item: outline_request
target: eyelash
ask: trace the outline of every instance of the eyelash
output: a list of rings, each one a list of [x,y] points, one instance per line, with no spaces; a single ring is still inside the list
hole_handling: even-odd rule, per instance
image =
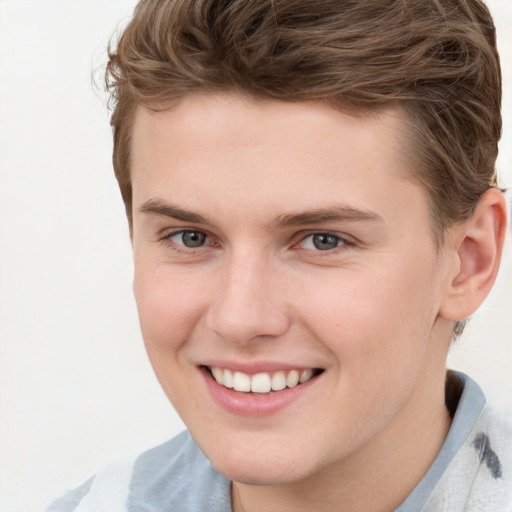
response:
[[[210,247],[214,247],[220,245],[211,241],[212,237],[202,230],[188,229],[180,229],[180,230],[169,232],[162,236],[158,241],[164,242],[167,246],[176,252],[182,254],[196,254],[200,251]],[[292,248],[296,248],[301,251],[299,244],[303,244],[306,240],[315,236],[322,235],[335,238],[339,245],[332,249],[321,250],[319,249],[302,249],[310,252],[311,256],[319,258],[326,257],[339,254],[356,245],[356,243],[351,237],[345,236],[327,231],[314,231],[301,235],[299,241],[292,244]],[[206,241],[203,245],[196,247],[188,247],[183,244],[178,243],[172,240],[175,237],[188,233],[195,233],[204,235]]]
[[[299,241],[295,246],[302,244],[308,239],[317,236],[326,236],[335,238],[338,244],[337,246],[331,249],[322,250],[318,249],[303,249],[311,252],[311,256],[318,258],[327,257],[340,254],[344,252],[349,248],[355,246],[355,241],[347,236],[343,236],[339,234],[326,231],[316,231],[314,232],[310,232],[302,236]]]
[[[203,231],[194,229],[182,229],[170,232],[163,235],[159,240],[173,250],[179,253],[190,254],[197,254],[198,251],[202,250],[206,247],[214,245],[211,243],[207,243],[211,238],[208,234]],[[185,234],[186,233],[195,233],[200,234],[205,236],[205,241],[206,243],[196,248],[192,247],[188,247],[183,244],[178,243],[171,240],[176,236]]]

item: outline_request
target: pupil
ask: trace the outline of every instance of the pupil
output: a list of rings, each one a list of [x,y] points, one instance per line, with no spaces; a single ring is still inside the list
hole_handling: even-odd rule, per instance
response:
[[[182,234],[182,239],[184,246],[192,248],[202,246],[204,243],[206,236],[205,234],[199,232],[187,231]]]
[[[327,234],[317,234],[313,236],[313,243],[316,249],[321,250],[328,250],[336,248],[339,244],[339,240],[335,236]]]

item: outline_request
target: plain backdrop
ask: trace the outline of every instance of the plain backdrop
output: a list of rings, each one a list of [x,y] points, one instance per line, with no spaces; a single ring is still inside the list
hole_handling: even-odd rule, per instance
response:
[[[144,352],[131,287],[132,264],[128,234],[123,208],[111,167],[111,136],[104,96],[91,86],[91,74],[105,64],[107,43],[114,31],[125,24],[135,4],[134,0],[0,0],[0,512],[30,512],[42,509],[49,500],[82,481],[108,461],[164,441],[184,428],[158,386]],[[509,239],[497,287],[450,355],[450,366],[465,370],[478,380],[491,400],[512,413],[512,253]],[[512,15],[512,0],[489,0],[497,23],[505,83],[505,131],[499,163],[503,184],[512,185],[512,76]]]

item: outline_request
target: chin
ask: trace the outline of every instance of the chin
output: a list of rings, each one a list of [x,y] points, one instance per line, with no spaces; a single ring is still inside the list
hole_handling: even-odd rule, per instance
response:
[[[300,451],[289,446],[286,450],[286,441],[282,441],[280,448],[270,445],[265,446],[261,443],[257,443],[247,440],[244,447],[234,443],[223,447],[219,442],[213,450],[203,450],[217,471],[229,479],[233,481],[250,485],[277,485],[293,483],[303,479],[315,472],[314,462],[309,456],[304,459],[300,456]],[[254,449],[247,449],[251,444]]]
[[[298,471],[295,467],[284,464],[276,465],[273,460],[266,463],[247,461],[236,463],[232,463],[229,461],[222,461],[218,464],[212,463],[217,471],[232,481],[248,485],[283,485],[292,483],[301,480],[307,476],[307,472]]]

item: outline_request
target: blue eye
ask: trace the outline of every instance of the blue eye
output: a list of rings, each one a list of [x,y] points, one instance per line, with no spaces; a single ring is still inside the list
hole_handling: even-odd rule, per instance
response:
[[[307,249],[313,249],[321,251],[327,251],[332,250],[337,248],[341,245],[344,245],[344,241],[339,237],[335,235],[327,233],[317,233],[310,235],[303,240],[303,247]]]
[[[176,233],[169,237],[173,242],[184,246],[188,248],[197,248],[202,246],[206,243],[207,235],[200,231],[195,231],[189,230],[187,231],[183,231]]]

